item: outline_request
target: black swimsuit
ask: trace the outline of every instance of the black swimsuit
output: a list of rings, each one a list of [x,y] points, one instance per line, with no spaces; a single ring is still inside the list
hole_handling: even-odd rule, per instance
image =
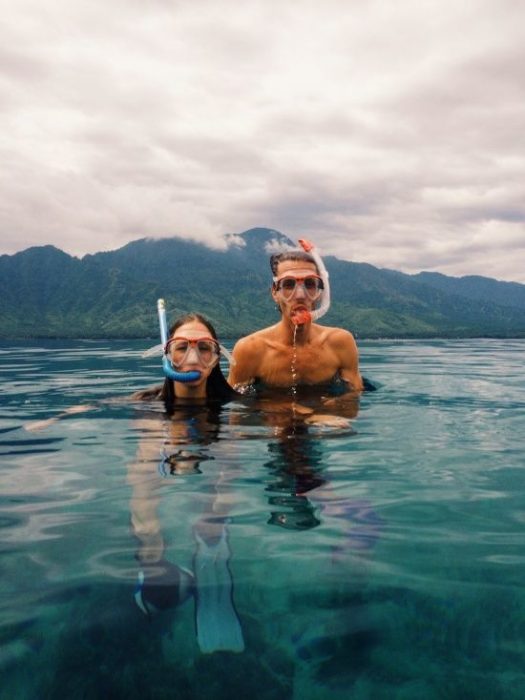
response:
[[[326,382],[315,384],[299,384],[297,387],[300,393],[306,391],[310,392],[313,390],[320,393],[327,394],[334,397],[341,396],[349,391],[349,385],[347,381],[343,379],[338,371],[332,378]],[[252,385],[251,385],[258,396],[263,392],[268,390],[280,392],[284,391],[288,392],[290,387],[285,388],[277,387],[269,387],[263,380],[256,378]],[[376,387],[366,378],[362,377],[364,387],[364,391],[375,391]]]

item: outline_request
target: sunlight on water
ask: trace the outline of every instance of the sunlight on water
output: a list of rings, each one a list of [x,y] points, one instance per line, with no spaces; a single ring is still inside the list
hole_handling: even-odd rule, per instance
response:
[[[3,562],[0,589],[0,696],[8,698],[253,698],[334,699],[521,698],[524,680],[525,568],[523,529],[525,522],[525,342],[508,340],[362,342],[360,348],[363,373],[381,388],[363,395],[351,428],[307,425],[295,411],[272,413],[247,396],[218,411],[179,409],[169,421],[159,405],[103,401],[160,382],[159,359],[139,357],[148,343],[55,341],[0,344],[0,545]],[[32,432],[22,426],[65,413]],[[76,404],[93,405],[92,410],[66,414]]]

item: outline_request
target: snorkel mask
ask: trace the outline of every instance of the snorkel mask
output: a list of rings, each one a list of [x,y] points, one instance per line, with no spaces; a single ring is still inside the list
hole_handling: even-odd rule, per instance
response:
[[[157,307],[161,340],[161,346],[163,354],[162,365],[165,376],[173,381],[185,383],[196,381],[201,378],[201,370],[181,371],[176,368],[183,366],[192,352],[196,354],[199,362],[204,367],[211,367],[218,362],[222,353],[232,365],[234,361],[229,352],[213,338],[205,337],[192,339],[186,338],[173,338],[168,340],[168,332],[164,299],[158,299]],[[144,354],[153,354],[159,346]]]
[[[329,276],[321,257],[313,243],[305,239],[299,239],[299,244],[313,259],[319,272],[318,276],[313,274],[309,277],[302,279],[297,278],[290,290],[289,297],[290,299],[295,291],[294,285],[298,283],[302,284],[306,294],[311,300],[321,298],[320,306],[316,310],[310,311],[305,309],[297,311],[291,319],[295,325],[302,325],[306,323],[315,321],[322,317],[328,310],[330,306],[330,293]],[[276,284],[283,281],[278,278],[274,277],[273,280]],[[319,280],[320,284],[316,284],[315,280]],[[291,275],[290,280],[295,279]]]
[[[164,299],[158,299],[157,304],[161,341],[163,348],[162,367],[166,377],[175,381],[182,382],[190,382],[198,380],[201,376],[201,372],[197,370],[186,372],[177,371],[172,364],[167,353],[168,334],[165,305]]]

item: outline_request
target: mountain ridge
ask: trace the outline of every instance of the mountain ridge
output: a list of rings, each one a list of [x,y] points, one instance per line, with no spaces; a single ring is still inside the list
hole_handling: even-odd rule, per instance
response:
[[[289,238],[276,230],[259,227],[225,237],[231,243],[227,249],[209,248],[203,244],[179,238],[140,238],[116,250],[74,257],[51,245],[32,247],[13,255],[0,255],[0,338],[58,337],[71,338],[155,337],[158,332],[155,305],[157,297],[164,297],[173,316],[192,310],[200,311],[209,317],[223,337],[236,337],[275,322],[278,317],[269,293],[271,278],[268,249],[276,242],[283,246],[295,246]],[[413,275],[376,267],[368,263],[347,261],[327,255],[324,259],[329,272],[332,291],[332,305],[322,323],[349,328],[359,337],[525,337],[525,285],[477,276],[454,278],[439,273],[423,272]]]

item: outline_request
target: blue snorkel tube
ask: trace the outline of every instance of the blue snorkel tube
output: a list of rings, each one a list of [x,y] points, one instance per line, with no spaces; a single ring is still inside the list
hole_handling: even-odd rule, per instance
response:
[[[168,378],[178,382],[193,382],[201,378],[201,372],[196,370],[185,372],[180,372],[174,369],[165,352],[167,341],[168,343],[168,332],[164,299],[158,299],[157,304],[161,340],[163,349],[162,365],[165,376]]]

